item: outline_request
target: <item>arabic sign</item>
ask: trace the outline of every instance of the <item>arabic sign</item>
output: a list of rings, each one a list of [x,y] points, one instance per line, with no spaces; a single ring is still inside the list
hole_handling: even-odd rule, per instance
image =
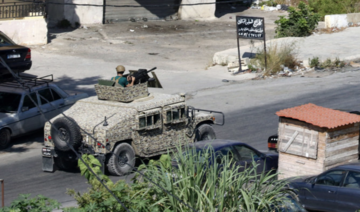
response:
[[[261,40],[265,39],[265,35],[264,18],[256,17],[236,16],[237,34],[238,38],[254,39],[258,39]]]

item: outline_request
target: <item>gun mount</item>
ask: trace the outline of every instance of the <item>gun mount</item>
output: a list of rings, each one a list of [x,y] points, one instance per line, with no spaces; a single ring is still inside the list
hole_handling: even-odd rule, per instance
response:
[[[136,70],[138,71],[133,70],[129,70],[130,74],[128,75],[124,75],[124,77],[131,76],[135,76],[135,81],[133,86],[127,87],[123,87],[114,81],[110,80],[100,79],[98,80],[98,84],[95,85],[95,89],[98,99],[103,100],[125,102],[132,102],[133,100],[145,97],[149,95],[148,91],[148,87],[163,88],[159,81],[155,73],[151,71],[157,69],[155,67],[149,70],[143,69]],[[148,73],[152,72],[153,77],[151,79]]]
[[[140,69],[137,71],[132,71],[130,72],[130,76],[136,77],[135,78],[135,80],[134,84],[137,84],[146,82],[150,82],[156,80],[153,78],[149,78],[151,77],[147,74],[149,73],[156,69],[156,67],[153,68],[149,70],[144,69]]]

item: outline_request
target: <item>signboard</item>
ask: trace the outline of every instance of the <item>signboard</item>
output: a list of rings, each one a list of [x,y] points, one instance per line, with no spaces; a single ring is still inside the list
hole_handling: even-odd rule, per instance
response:
[[[240,16],[236,16],[237,34],[238,38],[253,39],[265,40],[265,35],[264,18],[258,17],[250,17]]]
[[[264,18],[260,17],[237,16],[236,16],[236,21],[237,31],[236,29],[237,37],[238,54],[239,64],[239,68],[238,72],[242,72],[241,60],[240,47],[239,39],[241,38],[248,39],[263,40],[264,42],[264,46],[265,56],[266,54],[266,50],[265,29],[265,23]],[[265,70],[267,67],[267,57],[264,57],[265,63]]]

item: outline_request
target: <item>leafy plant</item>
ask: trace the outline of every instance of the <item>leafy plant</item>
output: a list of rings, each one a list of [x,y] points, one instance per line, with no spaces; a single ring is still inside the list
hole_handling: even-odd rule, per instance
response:
[[[191,149],[185,148],[184,150],[178,147],[178,151],[173,154],[172,160],[170,160],[170,155],[163,155],[159,161],[150,161],[148,165],[144,165],[139,167],[147,178],[145,178],[137,174],[134,179],[134,183],[145,182],[150,183],[149,179],[169,191],[172,195],[163,192],[160,188],[153,186],[157,193],[162,193],[163,197],[160,201],[171,211],[191,211],[189,207],[199,211],[272,211],[269,209],[280,207],[286,200],[285,195],[288,191],[283,189],[286,183],[282,181],[275,180],[277,174],[271,174],[257,173],[257,165],[255,162],[243,172],[238,172],[238,167],[234,165],[234,161],[228,157],[223,157],[220,164],[211,161],[214,155],[214,150],[209,148],[201,152]],[[171,163],[175,163],[176,167],[172,166]],[[176,198],[177,196],[181,201]]]
[[[295,42],[291,43],[285,43],[279,44],[276,42],[267,46],[266,55],[264,49],[258,48],[255,58],[250,60],[250,65],[257,67],[264,71],[264,75],[266,76],[275,74],[281,71],[283,66],[287,67],[294,70],[295,67],[300,65],[296,57],[296,52],[297,46]],[[266,56],[267,64],[265,68],[265,58]]]
[[[319,67],[320,65],[319,57],[313,57],[311,60],[309,57],[309,65],[311,68],[315,67]]]
[[[320,18],[319,14],[312,12],[311,8],[303,2],[299,2],[298,8],[289,7],[289,14],[287,19],[285,16],[280,16],[280,19],[275,21],[276,26],[276,37],[302,37],[310,35],[311,33],[316,27]]]
[[[54,210],[55,209],[59,209],[60,205],[56,200],[53,200],[44,196],[40,195],[37,196],[33,198],[30,198],[31,194],[20,194],[18,198],[14,201],[12,202],[10,207],[0,208],[0,212],[50,212]]]
[[[102,173],[100,168],[101,166],[100,162],[92,155],[88,155],[84,154],[82,157],[85,162],[110,190],[114,193],[116,197],[122,201],[127,208],[131,208],[131,211],[165,211],[163,206],[159,203],[157,203],[156,193],[154,193],[153,188],[146,183],[127,184],[124,180],[120,180],[114,183],[107,176]],[[95,212],[99,211],[116,212],[126,211],[125,209],[97,179],[95,175],[90,171],[84,163],[79,160],[79,166],[82,174],[88,181],[91,187],[88,191],[82,194],[72,189],[68,189],[67,193],[75,198],[79,207],[75,208],[67,208],[63,210],[66,212],[88,212],[92,211]]]
[[[314,9],[315,12],[319,14],[322,20],[324,20],[324,15],[337,14],[356,13],[360,11],[360,1],[358,0],[340,0],[342,1],[336,0],[308,0],[308,3],[310,7]]]

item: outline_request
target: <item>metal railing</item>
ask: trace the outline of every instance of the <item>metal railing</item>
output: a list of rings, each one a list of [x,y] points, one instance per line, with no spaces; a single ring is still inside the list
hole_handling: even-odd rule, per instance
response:
[[[40,16],[44,16],[45,14],[45,9],[46,7],[44,2],[10,2],[6,3],[1,3],[0,6],[0,19],[16,18],[31,17]]]

